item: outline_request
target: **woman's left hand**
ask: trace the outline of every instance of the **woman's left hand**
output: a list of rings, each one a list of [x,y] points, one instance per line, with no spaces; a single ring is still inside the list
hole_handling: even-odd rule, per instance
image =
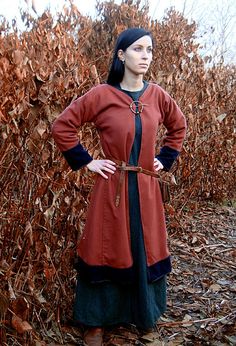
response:
[[[154,158],[154,165],[155,171],[158,171],[164,168],[164,167],[160,161],[156,158]]]

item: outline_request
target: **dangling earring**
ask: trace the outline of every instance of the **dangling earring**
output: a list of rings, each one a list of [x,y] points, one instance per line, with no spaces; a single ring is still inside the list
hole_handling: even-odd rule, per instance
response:
[[[125,59],[123,59],[121,60],[123,65],[124,65],[125,61]]]

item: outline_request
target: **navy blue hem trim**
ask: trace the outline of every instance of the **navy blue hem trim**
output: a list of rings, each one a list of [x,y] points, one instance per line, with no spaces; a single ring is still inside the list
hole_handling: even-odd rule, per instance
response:
[[[171,271],[171,260],[170,256],[165,259],[152,265],[147,268],[148,277],[148,281],[151,282],[153,282],[159,279],[165,275],[170,273]]]
[[[163,164],[164,168],[165,171],[169,171],[174,162],[178,156],[180,152],[167,146],[163,146],[160,151],[160,153],[155,157]]]
[[[134,268],[132,267],[120,269],[107,266],[91,266],[86,263],[78,256],[75,261],[74,267],[78,272],[79,276],[86,281],[91,283],[116,282],[122,284],[130,284],[135,281],[135,277]],[[151,266],[147,267],[147,278],[149,283],[156,281],[171,272],[171,262],[170,256],[165,259],[159,262],[158,262]]]
[[[75,171],[81,168],[86,165],[93,160],[93,159],[83,147],[79,142],[76,146],[66,151],[62,152],[62,153],[72,170]]]
[[[111,267],[107,266],[93,266],[89,265],[83,261],[80,257],[77,257],[75,261],[75,265],[74,266],[77,271],[82,278],[92,283],[100,283],[108,281],[112,281],[122,283],[129,283],[133,282],[134,273],[133,271],[133,267],[121,269]]]

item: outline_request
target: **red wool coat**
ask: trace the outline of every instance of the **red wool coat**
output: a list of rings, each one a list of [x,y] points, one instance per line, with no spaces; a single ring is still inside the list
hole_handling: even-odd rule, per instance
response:
[[[130,109],[131,99],[128,95],[114,87],[103,83],[93,88],[87,93],[73,102],[54,122],[52,130],[54,139],[62,152],[67,152],[78,146],[78,127],[87,122],[93,122],[98,130],[103,150],[107,158],[113,158],[117,160],[128,162],[135,135],[135,116]],[[130,239],[128,197],[128,176],[122,186],[121,197],[119,207],[115,205],[116,191],[120,172],[117,168],[115,174],[110,174],[107,180],[98,175],[92,194],[87,216],[87,220],[81,240],[78,246],[78,254],[85,264],[91,266],[102,266],[123,269],[132,267],[132,259]],[[186,124],[184,116],[172,98],[158,85],[150,83],[140,98],[140,100],[144,106],[141,116],[142,128],[142,136],[141,147],[138,166],[154,172],[155,147],[157,131],[162,123],[167,129],[164,145],[179,152],[185,136]],[[151,266],[169,257],[164,211],[158,180],[154,177],[138,173],[138,186],[139,190],[141,218],[147,262],[147,266]]]

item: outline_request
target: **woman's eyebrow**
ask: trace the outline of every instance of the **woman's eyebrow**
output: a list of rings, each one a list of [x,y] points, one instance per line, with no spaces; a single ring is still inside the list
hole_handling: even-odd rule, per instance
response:
[[[135,44],[134,47],[146,47],[146,46],[139,44]],[[147,48],[154,48],[152,47],[154,46],[151,45],[147,46]]]

